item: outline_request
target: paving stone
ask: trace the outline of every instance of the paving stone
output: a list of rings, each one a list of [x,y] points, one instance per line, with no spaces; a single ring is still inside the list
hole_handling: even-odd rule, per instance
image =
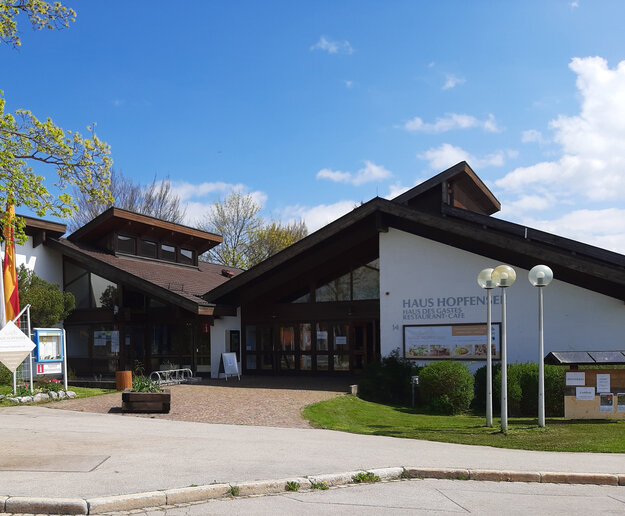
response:
[[[105,497],[88,499],[87,503],[89,510],[89,514],[97,514],[118,511],[129,511],[135,509],[142,509],[146,507],[165,505],[167,501],[166,496],[164,491],[147,492],[124,495]]]

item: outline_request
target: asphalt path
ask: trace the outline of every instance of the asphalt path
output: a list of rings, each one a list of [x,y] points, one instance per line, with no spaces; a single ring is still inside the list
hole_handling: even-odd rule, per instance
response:
[[[351,434],[326,430],[195,423],[107,414],[98,414],[56,410],[38,406],[17,406],[0,408],[0,496],[75,497],[88,498],[210,484],[275,479],[399,466],[474,468],[504,470],[625,474],[625,454],[562,453],[526,451]]]

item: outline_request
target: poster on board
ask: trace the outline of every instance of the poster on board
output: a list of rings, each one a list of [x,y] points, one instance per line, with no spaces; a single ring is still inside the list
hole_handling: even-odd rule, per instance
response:
[[[458,324],[454,325],[404,325],[404,358],[409,359],[447,359],[484,360],[487,356],[487,324]],[[492,323],[490,344],[493,359],[500,359],[500,323]]]
[[[218,374],[224,374],[227,381],[228,376],[237,376],[240,381],[240,374],[238,368],[238,364],[236,354],[235,352],[231,352],[227,353],[222,353],[220,361],[219,369]]]

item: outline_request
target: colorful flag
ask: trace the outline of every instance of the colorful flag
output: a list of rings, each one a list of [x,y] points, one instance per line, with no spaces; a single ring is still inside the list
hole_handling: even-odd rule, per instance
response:
[[[19,300],[15,259],[15,255],[14,232],[11,224],[15,216],[14,205],[7,206],[9,217],[8,222],[3,229],[3,234],[5,241],[5,252],[3,268],[4,298],[6,321],[13,320],[19,313]]]

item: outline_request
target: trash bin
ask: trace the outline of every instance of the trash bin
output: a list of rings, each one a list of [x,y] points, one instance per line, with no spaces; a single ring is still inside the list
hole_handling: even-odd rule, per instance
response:
[[[132,389],[132,371],[116,371],[116,388],[118,391],[122,391],[126,389]]]

